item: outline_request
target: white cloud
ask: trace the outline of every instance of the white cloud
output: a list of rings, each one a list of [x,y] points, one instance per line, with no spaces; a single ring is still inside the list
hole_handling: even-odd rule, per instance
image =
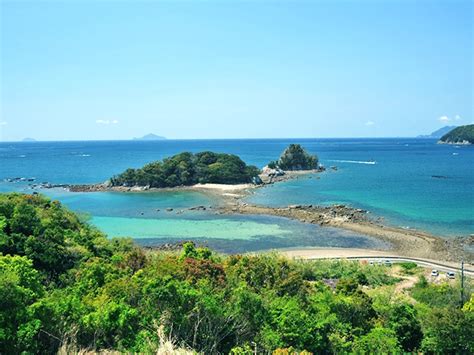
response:
[[[371,126],[375,125],[375,122],[371,121],[368,121],[364,124],[367,126]]]
[[[437,119],[441,122],[445,123],[451,121],[451,120],[452,119],[447,116],[442,116]]]
[[[2,121],[0,121],[0,126],[3,126],[8,125],[8,122]]]
[[[96,120],[96,123],[99,124],[107,125],[112,124],[117,124],[120,122],[117,120],[105,120],[99,119],[101,120]]]
[[[460,115],[456,115],[454,118],[454,120],[458,121],[461,120],[461,116]]]

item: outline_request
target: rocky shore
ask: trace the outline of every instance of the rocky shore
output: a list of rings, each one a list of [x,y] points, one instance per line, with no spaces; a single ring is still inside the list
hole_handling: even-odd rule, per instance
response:
[[[449,261],[458,261],[462,258],[468,262],[473,263],[474,259],[474,236],[448,239],[434,236],[414,229],[406,229],[388,226],[384,224],[382,219],[374,217],[367,211],[342,205],[325,206],[309,205],[291,205],[284,207],[274,207],[251,205],[243,202],[243,198],[251,193],[253,189],[267,186],[278,182],[305,177],[306,178],[320,177],[315,174],[324,171],[323,169],[300,171],[282,171],[278,169],[264,169],[261,174],[259,184],[240,184],[236,185],[214,184],[201,184],[171,188],[151,188],[147,186],[112,186],[108,183],[74,185],[42,183],[30,185],[31,189],[52,188],[62,188],[74,192],[136,192],[159,191],[179,191],[186,190],[199,191],[216,197],[217,206],[197,206],[188,208],[189,211],[203,211],[210,210],[218,214],[230,214],[269,215],[293,219],[301,222],[346,229],[365,235],[371,236],[387,242],[392,246],[392,252],[405,256],[420,257]],[[171,212],[174,208],[167,208],[166,212]],[[182,213],[185,211],[178,211],[175,213]]]
[[[470,263],[474,263],[474,254],[465,248],[474,246],[474,236],[446,239],[434,236],[424,232],[411,229],[405,229],[384,225],[381,219],[372,217],[368,211],[349,207],[344,205],[323,206],[303,205],[290,205],[286,207],[272,207],[252,205],[241,203],[230,203],[218,209],[219,213],[230,214],[247,214],[270,215],[288,218],[311,224],[341,228],[377,238],[387,242],[392,246],[391,251],[399,255],[434,259],[448,261],[458,261],[462,259]]]
[[[155,191],[192,190],[214,190],[239,191],[245,189],[257,188],[276,183],[300,178],[309,175],[323,172],[326,168],[320,167],[321,168],[310,170],[288,171],[284,171],[280,169],[274,169],[264,168],[253,184],[198,184],[189,186],[185,186],[158,188],[153,188],[149,186],[113,186],[107,181],[103,183],[89,184],[54,184],[47,182],[36,184],[30,184],[31,189],[47,189],[62,188],[72,192],[134,192]],[[17,180],[20,181],[27,181],[25,180]]]

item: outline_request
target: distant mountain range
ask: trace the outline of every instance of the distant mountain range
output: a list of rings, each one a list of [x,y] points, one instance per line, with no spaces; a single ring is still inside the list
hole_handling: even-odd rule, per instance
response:
[[[153,140],[166,140],[166,137],[160,136],[150,133],[151,134],[147,134],[142,137],[138,138],[134,138],[134,140],[144,140],[148,141]]]
[[[420,135],[416,138],[434,138],[438,139],[440,138],[451,131],[457,127],[458,126],[445,126],[435,131],[428,135]]]

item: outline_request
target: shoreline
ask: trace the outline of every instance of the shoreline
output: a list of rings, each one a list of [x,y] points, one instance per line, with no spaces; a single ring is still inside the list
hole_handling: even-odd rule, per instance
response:
[[[458,262],[442,261],[441,265],[439,260],[435,260],[430,258],[411,257],[394,253],[390,251],[379,251],[371,249],[349,248],[314,248],[294,248],[276,251],[278,254],[290,259],[301,260],[356,260],[368,262],[368,260],[375,263],[379,258],[379,261],[384,259],[393,262],[402,262],[406,261],[424,265],[425,268],[432,268],[445,271],[447,270],[452,271],[459,272],[461,268]],[[472,277],[474,276],[474,264],[464,263],[465,275]]]
[[[306,170],[284,171],[284,175],[272,175],[260,174],[259,177],[263,180],[261,184],[246,183],[234,184],[209,183],[190,185],[186,185],[171,187],[158,187],[160,188],[145,186],[111,186],[108,182],[91,184],[52,184],[47,182],[38,184],[30,184],[32,189],[41,188],[47,189],[64,188],[71,192],[149,192],[172,191],[184,191],[188,190],[207,191],[215,191],[219,192],[226,191],[240,191],[259,188],[277,183],[300,178],[308,175],[321,173],[325,170],[315,169],[313,170]]]
[[[470,236],[448,239],[422,231],[386,225],[370,217],[369,212],[364,210],[341,205],[335,205],[326,207],[315,205],[290,205],[286,207],[274,207],[248,204],[241,200],[257,189],[279,182],[308,176],[320,172],[311,169],[311,171],[291,171],[270,182],[259,185],[249,184],[237,184],[233,185],[221,184],[200,184],[167,188],[129,187],[111,187],[104,184],[82,185],[51,185],[46,188],[64,188],[72,192],[123,192],[140,193],[174,191],[195,191],[212,196],[216,199],[217,205],[212,207],[216,214],[264,215],[282,217],[305,223],[338,228],[369,236],[389,243],[391,247],[390,252],[401,256],[426,258],[447,261],[458,261],[462,258],[471,263],[474,258],[474,253],[465,250],[464,245],[474,245],[474,236]],[[188,210],[198,209],[198,207],[192,207]]]
[[[337,205],[325,207],[313,206],[291,205],[287,207],[269,207],[237,203],[233,202],[218,209],[225,214],[269,215],[287,218],[305,223],[344,229],[372,237],[387,242],[391,245],[390,252],[403,256],[420,257],[448,261],[457,261],[463,258],[467,261],[473,260],[473,255],[464,249],[464,244],[473,242],[470,237],[466,238],[459,238],[445,239],[422,231],[408,230],[396,227],[387,226],[371,219],[367,211],[353,208],[342,205]]]

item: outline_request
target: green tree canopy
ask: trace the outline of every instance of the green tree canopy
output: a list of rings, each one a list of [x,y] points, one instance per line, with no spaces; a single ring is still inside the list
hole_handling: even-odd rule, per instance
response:
[[[85,223],[59,203],[38,195],[0,194],[0,354],[45,353],[94,351],[113,350],[124,353],[156,353],[166,346],[187,348],[205,354],[225,353],[246,354],[256,349],[258,353],[296,354],[363,353],[386,353],[417,352],[451,354],[474,353],[474,312],[471,306],[470,280],[466,280],[465,293],[469,300],[461,310],[459,306],[459,284],[433,285],[425,279],[408,292],[418,301],[413,305],[381,296],[397,279],[382,266],[371,266],[352,261],[295,261],[273,254],[237,255],[220,255],[207,248],[186,243],[180,252],[145,251],[126,239],[110,239]],[[216,162],[212,153],[201,158],[211,165]],[[29,221],[32,225],[22,226],[18,221]]]
[[[306,151],[301,145],[297,144],[290,144],[284,151],[281,155],[276,165],[280,168],[284,170],[307,170],[316,169],[318,166],[318,157],[315,155],[309,155]]]
[[[165,159],[162,161],[151,162],[140,169],[127,169],[122,173],[111,178],[110,181],[113,186],[148,186],[156,188],[194,185],[198,183],[216,183],[227,184],[250,183],[260,173],[259,169],[254,166],[248,166],[237,156],[230,154],[216,153],[207,151],[194,154],[187,152],[181,153]]]

